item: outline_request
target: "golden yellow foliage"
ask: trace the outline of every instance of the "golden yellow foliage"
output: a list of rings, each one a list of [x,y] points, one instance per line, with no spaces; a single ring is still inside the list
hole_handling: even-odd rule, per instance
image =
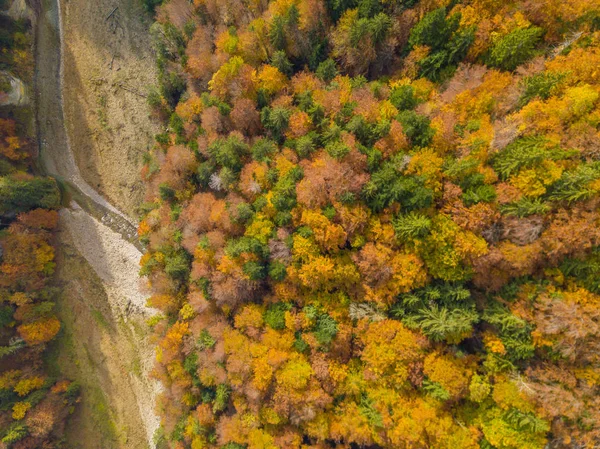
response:
[[[27,412],[31,407],[31,404],[28,402],[18,402],[13,405],[12,411],[13,409],[12,415],[13,419],[18,420],[20,420],[24,418]]]
[[[34,390],[41,388],[45,382],[44,378],[37,376],[22,379],[15,385],[14,390],[20,397],[25,396]]]
[[[282,73],[275,67],[268,65],[263,65],[258,75],[258,84],[259,88],[263,89],[267,94],[274,94],[279,92],[283,90],[288,84],[288,80],[286,76]]]

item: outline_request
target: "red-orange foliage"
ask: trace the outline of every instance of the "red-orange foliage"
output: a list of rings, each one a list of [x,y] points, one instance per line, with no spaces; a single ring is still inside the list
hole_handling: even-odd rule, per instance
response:
[[[202,127],[208,134],[210,139],[214,139],[220,134],[224,133],[226,129],[223,119],[217,107],[213,106],[205,109],[204,110],[201,115],[201,121]]]
[[[164,23],[171,23],[183,31],[184,26],[192,19],[194,10],[192,6],[188,0],[170,0],[170,1],[160,6],[157,10],[157,20]]]
[[[295,94],[298,94],[306,92],[311,92],[317,89],[321,89],[324,87],[324,83],[312,73],[305,71],[301,71],[303,72],[299,72],[292,77],[291,82],[292,89]]]
[[[396,120],[392,120],[391,122],[389,134],[376,142],[375,147],[383,153],[384,157],[388,158],[399,152],[408,148],[408,140],[403,131],[402,125]]]
[[[60,290],[53,283],[52,275],[55,267],[52,232],[58,225],[58,214],[55,210],[31,209],[35,204],[45,204],[32,199],[40,192],[29,191],[37,180],[27,157],[34,152],[29,140],[30,124],[26,123],[33,112],[31,102],[24,101],[17,105],[0,108],[0,178],[2,203],[0,245],[0,387],[3,405],[0,409],[0,447],[15,449],[44,449],[55,447],[63,438],[65,419],[77,400],[77,390],[67,381],[60,381],[53,385],[44,371],[46,365],[43,360],[45,344],[55,337],[62,325],[52,311]],[[6,73],[14,73],[30,87],[32,76],[31,34],[28,21],[15,21],[7,16],[2,19],[2,42],[0,46],[3,70],[0,90],[5,89]],[[22,191],[18,183],[26,183]],[[17,119],[6,119],[13,116]]]
[[[347,192],[358,193],[370,177],[366,172],[366,157],[356,151],[352,151],[340,161],[332,158],[325,152],[321,152],[311,161],[304,161],[300,164],[304,167],[304,177],[297,186],[298,202],[310,208],[318,208],[337,201],[340,194]]]
[[[237,229],[236,225],[232,222],[226,201],[216,199],[212,193],[198,193],[192,198],[187,207],[180,216],[180,222],[183,226],[183,229],[189,229],[195,233],[204,233],[215,230],[221,230],[227,233],[233,233]]]
[[[240,177],[239,187],[242,193],[246,198],[251,200],[256,198],[262,191],[265,186],[268,167],[265,163],[261,163],[253,161],[243,167]]]
[[[226,274],[218,271],[216,271],[211,279],[212,283],[212,290],[211,294],[217,306],[221,307],[234,308],[244,301],[252,300],[258,292],[259,283],[248,280],[241,269],[237,268]]]
[[[28,290],[34,290],[43,286],[47,281],[46,276],[52,273],[54,266],[53,262],[54,254],[53,248],[47,242],[47,235],[22,232],[18,225],[12,225],[7,236],[2,240],[3,254],[2,264],[0,266],[0,287],[21,287]]]
[[[373,93],[369,88],[365,87],[357,90],[353,90],[351,97],[351,101],[358,103],[354,111],[354,113],[363,117],[367,122],[374,123],[379,119],[379,104]]]
[[[21,214],[17,218],[18,221],[29,228],[38,229],[51,230],[55,229],[58,223],[58,213],[55,211],[43,209],[37,209]]]
[[[310,118],[306,112],[299,111],[291,115],[289,122],[289,127],[286,133],[286,137],[293,139],[300,137],[306,134],[310,131],[311,126],[311,122]]]
[[[52,395],[43,401],[35,408],[27,414],[26,421],[27,424],[32,436],[39,438],[43,438],[47,436],[59,419],[63,418],[60,414],[61,404],[62,400],[55,395]]]
[[[491,248],[489,253],[479,258],[474,261],[475,273],[474,281],[478,286],[495,289],[501,287],[512,277],[530,275],[543,266],[548,267],[556,266],[566,257],[581,257],[594,246],[600,244],[600,229],[597,225],[599,216],[593,204],[576,206],[571,210],[562,209],[552,216],[550,223],[546,229],[540,234],[540,225],[533,219],[522,221],[518,233],[508,228],[506,237],[510,237],[515,241],[521,243],[532,241],[532,243],[521,246],[506,240]],[[579,232],[571,232],[575,228]]]
[[[230,115],[234,128],[239,131],[249,136],[256,135],[261,129],[260,116],[253,101],[246,98],[239,98],[234,101],[233,108]]]
[[[27,324],[23,324],[18,327],[17,330],[21,337],[30,345],[34,345],[48,342],[57,334],[61,326],[59,321],[53,317],[37,321]]]
[[[190,74],[205,84],[209,81],[213,73],[217,70],[220,65],[218,61],[213,55],[213,35],[210,26],[200,24],[197,27],[192,38],[188,43],[186,50],[186,54],[188,57],[187,66]]]
[[[445,208],[443,210],[451,216],[452,220],[464,229],[476,233],[480,233],[498,220],[500,215],[494,206],[488,203],[481,202],[469,207],[465,207],[462,201],[458,200]]]
[[[366,300],[375,302],[380,308],[385,308],[391,304],[397,295],[420,287],[425,284],[427,277],[423,262],[415,254],[394,253],[389,247],[379,244],[367,243],[353,258],[362,276]]]
[[[23,150],[23,143],[16,133],[16,124],[13,120],[0,118],[0,154],[9,159],[15,161],[22,159],[27,158],[28,154]]]
[[[183,189],[186,184],[188,175],[194,170],[196,163],[195,157],[189,149],[181,145],[175,145],[168,148],[165,160],[160,172],[154,177],[153,181],[157,189],[160,184],[166,184],[171,188],[177,190]]]
[[[259,14],[266,9],[266,4],[265,0],[259,0],[248,3],[241,0],[194,0],[194,4],[204,6],[214,22],[219,22],[223,18],[227,18],[228,24],[241,26],[249,21],[254,14]]]
[[[527,387],[532,391],[531,395],[545,416],[555,421],[553,428],[557,441],[569,442],[573,440],[594,443],[600,436],[600,418],[599,409],[600,401],[593,385],[588,384],[584,379],[578,378],[577,373],[563,362],[557,365],[546,363],[527,369]],[[574,429],[564,424],[564,418],[574,422],[581,422],[585,427],[578,426]]]

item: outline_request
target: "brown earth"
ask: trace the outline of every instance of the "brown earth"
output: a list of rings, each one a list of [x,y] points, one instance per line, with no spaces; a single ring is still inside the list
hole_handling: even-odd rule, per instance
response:
[[[148,447],[147,429],[142,420],[138,402],[133,393],[145,379],[147,373],[138,351],[139,342],[145,339],[143,330],[146,326],[141,318],[121,314],[111,306],[110,296],[105,289],[104,280],[98,277],[94,269],[80,254],[69,228],[69,217],[64,215],[72,213],[65,210],[61,215],[61,227],[57,249],[57,276],[62,292],[57,308],[63,326],[51,360],[57,372],[81,384],[82,397],[81,402],[67,424],[66,433],[68,446],[77,449],[143,449]]]
[[[136,217],[136,209],[140,205],[144,190],[140,174],[143,153],[152,146],[154,136],[159,130],[158,122],[150,118],[150,111],[145,97],[149,87],[156,83],[156,70],[148,32],[150,19],[142,9],[140,2],[127,0],[69,0],[61,2],[64,43],[64,89],[63,96],[65,121],[70,145],[83,178],[113,205],[132,217]]]
[[[160,422],[153,409],[160,385],[148,376],[155,360],[146,319],[156,312],[145,307],[147,293],[141,289],[138,274],[141,253],[135,244],[135,227],[97,192],[96,187],[129,216],[133,216],[142,194],[142,185],[138,174],[144,149],[137,146],[154,134],[146,109],[145,99],[139,95],[124,95],[120,86],[133,90],[123,80],[133,83],[132,79],[119,77],[123,74],[149,77],[153,66],[152,59],[122,58],[132,66],[104,75],[109,81],[91,84],[81,65],[81,59],[94,61],[94,51],[102,52],[102,42],[74,49],[70,44],[97,38],[88,34],[91,22],[71,20],[84,14],[75,7],[89,7],[78,0],[43,0],[39,4],[40,13],[36,26],[35,108],[41,167],[43,171],[60,179],[70,199],[69,207],[60,211],[59,232],[57,248],[57,282],[63,293],[56,310],[63,323],[61,336],[49,361],[55,372],[79,382],[82,387],[82,400],[67,428],[66,437],[69,447],[85,449],[154,447],[152,437]],[[123,14],[120,20],[126,28],[144,30],[138,10],[119,6],[111,18],[119,11]],[[133,53],[132,35],[118,37],[117,43]],[[98,129],[98,119],[104,113],[115,126]],[[65,32],[64,70],[61,78],[61,29]],[[99,94],[106,98],[102,110],[89,100]],[[111,164],[95,166],[95,149]],[[58,1],[62,7],[63,23],[59,26]],[[80,161],[80,171],[73,159]],[[90,171],[86,166],[97,167]],[[96,5],[107,3],[101,0]]]

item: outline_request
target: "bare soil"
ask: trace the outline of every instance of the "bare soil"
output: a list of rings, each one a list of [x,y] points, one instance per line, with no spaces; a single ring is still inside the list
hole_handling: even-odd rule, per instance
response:
[[[90,6],[79,0],[41,0],[36,30],[35,106],[41,166],[44,171],[60,180],[72,201],[60,213],[57,259],[57,281],[64,291],[57,309],[63,323],[63,330],[51,361],[57,371],[82,384],[82,401],[67,429],[66,437],[71,448],[154,448],[152,437],[159,424],[154,408],[160,385],[149,376],[154,360],[154,352],[146,319],[156,311],[145,307],[146,293],[140,288],[138,263],[141,253],[137,245],[133,216],[142,194],[142,185],[138,175],[143,149],[136,146],[153,135],[145,113],[146,103],[140,95],[123,97],[117,84],[101,84],[91,89],[78,58],[93,58],[85,52],[97,50],[86,40],[97,38],[89,29],[101,27],[101,21],[68,21],[82,13],[76,9]],[[90,92],[101,92],[106,98],[106,117],[120,125],[94,133],[99,113],[89,98]],[[150,59],[145,61],[133,58],[131,73],[149,77],[153,66]],[[143,27],[134,9],[127,10],[124,5],[122,12],[131,22],[131,28]],[[94,151],[100,148],[107,164],[95,166]],[[130,52],[136,51],[128,37],[118,40]],[[76,49],[60,43],[72,44],[79,39],[87,45]],[[72,11],[71,15],[63,9],[62,24],[59,5]],[[98,185],[101,192],[107,194],[113,205],[97,191]],[[97,136],[86,145],[85,136]],[[106,4],[105,0],[97,0],[93,6]],[[120,82],[117,74],[113,76],[111,83]],[[99,51],[108,43],[97,43]],[[79,167],[74,160],[87,162]],[[132,124],[139,124],[140,130],[133,129]],[[67,37],[60,38],[62,29]]]
[[[141,2],[128,0],[62,0],[61,5],[62,12],[64,79],[64,90],[63,94],[65,121],[69,142],[83,178],[113,205],[134,218],[143,196],[143,186],[140,174],[143,153],[153,145],[154,135],[159,132],[159,123],[151,118],[146,99],[148,88],[156,83],[156,70],[148,33],[149,19],[141,7]]]
[[[93,219],[82,211],[63,209],[61,214],[59,240],[57,255],[57,273],[62,293],[57,309],[63,325],[52,362],[63,375],[80,383],[82,388],[82,402],[68,422],[66,433],[68,445],[75,449],[144,449],[150,446],[147,420],[158,420],[153,414],[153,393],[155,386],[149,385],[148,374],[152,358],[143,348],[152,346],[145,344],[147,331],[144,321],[145,314],[131,313],[126,302],[121,304],[116,301],[120,293],[112,282],[106,280],[110,275],[106,270],[100,270],[102,277],[97,274],[98,268],[89,263],[80,253],[91,253],[82,248],[81,228],[86,228],[88,238],[103,241],[101,237],[95,239]],[[114,259],[129,259],[122,253],[115,255]],[[110,267],[115,262],[105,264]],[[156,428],[157,422],[150,425]]]

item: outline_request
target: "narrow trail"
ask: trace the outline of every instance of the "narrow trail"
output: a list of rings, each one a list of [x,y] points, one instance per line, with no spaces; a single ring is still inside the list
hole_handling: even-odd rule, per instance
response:
[[[69,207],[60,211],[61,227],[68,232],[78,251],[102,281],[113,317],[124,322],[132,329],[157,312],[145,306],[146,296],[140,289],[138,261],[142,254],[142,248],[138,241],[135,222],[110,204],[82,178],[69,145],[69,138],[65,128],[62,98],[63,87],[63,46],[60,0],[43,0],[35,31],[35,63],[34,86],[36,121],[40,153],[39,162],[41,172],[59,179],[63,187],[65,195],[70,201]],[[129,375],[129,397],[116,399],[135,402],[145,429],[146,441],[149,447],[154,447],[153,436],[160,423],[154,411],[156,397],[161,388],[158,382],[150,379],[149,374],[154,364],[154,350],[147,337],[134,342],[141,361],[141,376]],[[122,376],[123,373],[108,373],[108,382],[115,376]],[[121,354],[113,354],[114,358],[120,359]],[[125,334],[118,338],[127,338]]]

